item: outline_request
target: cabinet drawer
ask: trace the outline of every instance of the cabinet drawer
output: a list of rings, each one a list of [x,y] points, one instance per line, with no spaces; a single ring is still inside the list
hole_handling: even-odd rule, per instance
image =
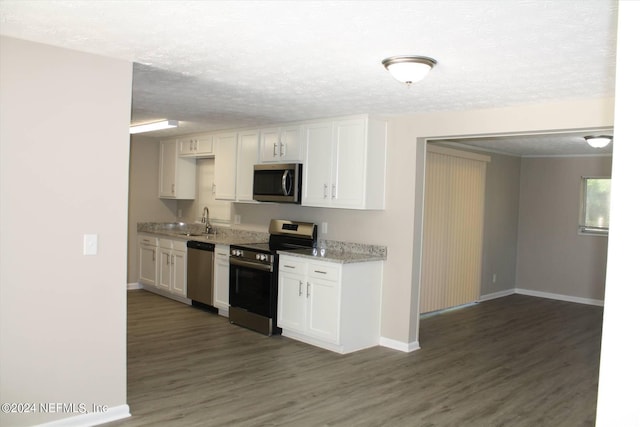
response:
[[[309,263],[308,277],[313,278],[319,278],[332,281],[338,281],[339,277],[339,266],[335,266],[327,264],[321,264]]]
[[[174,250],[186,252],[187,248],[186,243],[186,241],[182,240],[174,240],[173,243],[173,248]]]
[[[298,261],[291,258],[280,258],[279,269],[281,271],[285,271],[300,274],[305,274],[306,270],[306,262],[302,261]]]
[[[172,249],[173,247],[173,241],[169,239],[165,239],[161,238],[159,240],[159,247],[168,249]]]
[[[153,237],[147,236],[139,236],[138,239],[139,244],[141,244],[149,246],[158,246],[158,239]]]

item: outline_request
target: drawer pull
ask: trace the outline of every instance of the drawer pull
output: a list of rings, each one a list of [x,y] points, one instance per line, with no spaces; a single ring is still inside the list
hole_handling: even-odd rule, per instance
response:
[[[295,266],[285,265],[282,266],[286,268],[294,269],[296,268]]]
[[[327,274],[327,273],[326,271],[314,270],[315,273],[323,274]]]

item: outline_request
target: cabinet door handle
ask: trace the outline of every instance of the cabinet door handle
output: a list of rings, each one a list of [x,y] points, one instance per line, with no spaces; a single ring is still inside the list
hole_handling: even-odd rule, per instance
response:
[[[277,155],[277,143],[274,143],[273,146],[273,157],[276,157]]]
[[[285,155],[286,155],[286,144],[282,142],[280,142],[280,155],[281,157]]]
[[[152,251],[152,261],[154,261],[155,263],[156,259],[156,252],[154,248]]]
[[[308,299],[310,295],[310,284],[311,283],[307,282],[307,290],[306,295]]]
[[[286,265],[287,264],[283,265],[283,267],[292,269],[296,269],[295,268],[294,266]]]
[[[169,265],[170,263],[170,256],[169,254],[165,254],[166,256],[166,264]]]
[[[326,184],[324,184],[323,198],[326,199],[327,199],[327,195],[328,185]]]
[[[336,185],[334,184],[332,184],[332,192],[331,196],[333,200],[334,199],[336,198]]]
[[[299,281],[299,296],[302,296],[302,288],[303,282],[301,281]]]
[[[175,261],[175,255],[172,255],[171,258],[171,265],[174,265]]]
[[[171,190],[171,194],[175,194],[175,184],[172,184]]]
[[[324,274],[326,275],[327,273],[326,271],[314,270],[315,273]]]

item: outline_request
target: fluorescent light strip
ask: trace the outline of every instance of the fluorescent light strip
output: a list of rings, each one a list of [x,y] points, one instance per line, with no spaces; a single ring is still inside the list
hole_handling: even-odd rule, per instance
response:
[[[163,121],[157,122],[140,125],[132,126],[130,128],[130,134],[134,134],[153,131],[157,130],[161,130],[173,128],[178,127],[178,120],[165,120]]]

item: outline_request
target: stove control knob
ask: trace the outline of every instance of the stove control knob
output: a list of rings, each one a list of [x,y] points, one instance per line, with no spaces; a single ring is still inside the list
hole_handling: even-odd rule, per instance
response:
[[[260,256],[260,260],[262,261],[266,261],[267,259],[267,255],[265,254],[261,254]]]
[[[256,260],[261,260],[261,256],[260,254],[256,254],[256,256],[255,254]]]

